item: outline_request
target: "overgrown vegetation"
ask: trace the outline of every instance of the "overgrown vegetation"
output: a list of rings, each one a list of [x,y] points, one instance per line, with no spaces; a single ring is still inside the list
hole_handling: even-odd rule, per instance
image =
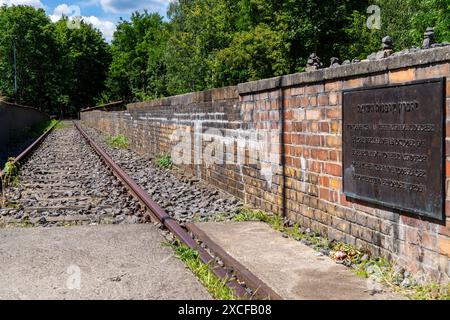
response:
[[[170,154],[161,154],[163,155],[158,155],[155,159],[155,166],[160,169],[171,169],[173,166],[173,162]]]
[[[18,182],[18,178],[16,174],[18,169],[18,164],[16,163],[14,158],[9,158],[4,167],[2,172],[0,173],[1,191],[1,207],[3,208],[7,206],[7,202],[6,193],[7,188],[12,185],[16,185]]]
[[[2,166],[6,163],[7,159],[6,157],[13,153],[12,149],[16,150],[16,146],[21,146],[26,147],[33,141],[46,132],[54,126],[58,126],[59,122],[54,119],[42,122],[32,127],[26,127],[22,128],[19,132],[12,136],[10,141],[8,145],[4,146],[3,145],[4,149],[1,157],[0,158],[0,166]]]
[[[365,58],[369,53],[380,50],[381,37],[388,35],[392,37],[397,51],[414,45],[420,47],[426,27],[435,27],[436,41],[450,41],[449,19],[450,7],[447,0],[238,0],[177,0],[170,3],[166,17],[145,11],[134,13],[129,20],[119,20],[111,45],[106,42],[99,31],[89,24],[82,21],[80,29],[68,29],[66,18],[53,24],[43,10],[27,6],[0,6],[0,94],[20,103],[33,105],[53,114],[73,115],[82,108],[117,100],[138,101],[235,84],[242,82],[303,71],[309,54],[315,51],[326,66],[332,56],[342,59]],[[371,14],[366,11],[371,4],[380,7],[381,29],[369,29],[366,24]],[[14,47],[16,51],[18,90],[14,93]]]
[[[200,260],[199,255],[197,251],[193,250],[179,242],[170,245],[173,249],[177,258],[184,262],[188,267],[198,278],[208,291],[215,299],[222,300],[236,300],[237,298],[233,293],[231,289],[226,285],[226,283],[213,274],[209,267]]]
[[[449,21],[450,9],[447,0],[331,0],[318,1],[308,0],[180,0],[171,2],[168,12],[168,20],[155,13],[135,13],[130,20],[119,22],[111,47],[112,58],[106,90],[103,96],[103,100],[142,100],[218,87],[290,73],[303,71],[310,53],[316,52],[326,67],[332,57],[339,57],[341,61],[366,58],[368,54],[380,50],[382,36],[391,35],[397,51],[412,46],[421,46],[425,29],[430,26],[435,27],[436,41],[450,41]],[[377,5],[380,9],[381,29],[368,29],[367,22],[372,13],[366,13],[369,5]]]
[[[390,35],[393,39],[396,52],[408,47],[413,46],[421,47],[423,39],[423,34],[426,27],[434,27],[435,32],[437,37],[436,41],[450,41],[450,6],[448,0],[371,0],[369,4],[379,6],[381,17],[381,29],[368,29],[366,26],[368,15],[363,11],[354,11],[348,19],[352,22],[345,29],[350,41],[349,47],[339,52],[344,54],[361,59],[365,59],[367,55],[379,49],[380,38],[386,35]]]
[[[303,228],[297,224],[289,223],[277,215],[271,215],[259,210],[252,210],[245,208],[232,219],[237,222],[252,221],[261,221],[267,223],[274,229],[282,233],[286,236],[301,242],[309,246],[322,253],[328,254],[330,257],[340,263],[353,268],[354,272],[361,277],[370,278],[389,287],[395,291],[411,299],[418,300],[450,300],[450,284],[445,285],[441,285],[434,283],[427,283],[425,284],[417,282],[411,274],[406,275],[395,267],[395,264],[382,257],[371,257],[369,251],[359,250],[351,245],[336,241],[332,241],[308,229]]]
[[[52,120],[45,121],[36,125],[32,127],[28,127],[24,128],[19,136],[12,140],[12,143],[19,144],[29,140],[32,141],[36,139],[43,134],[49,130],[54,126],[59,126],[59,121],[54,119],[50,119]],[[5,158],[0,159],[0,165],[3,165],[3,162],[6,161],[4,165],[5,169],[4,168],[5,172],[13,172],[14,174],[9,177],[4,178],[11,180],[6,183],[13,184],[17,183],[17,175],[15,175],[17,167],[11,168],[14,163],[14,158],[10,157],[9,159],[3,159]],[[4,185],[4,183],[1,184]],[[1,193],[4,194],[4,192]]]
[[[108,137],[106,140],[107,145],[111,147],[112,148],[126,149],[129,147],[130,143],[130,142],[129,138],[122,134],[118,134],[120,135],[112,136]]]
[[[95,105],[98,97],[104,88],[104,83],[111,58],[109,47],[99,31],[94,28],[89,24],[82,22],[79,29],[68,27],[67,17],[53,24],[43,9],[36,9],[30,6],[8,6],[2,5],[0,9],[0,94],[18,103],[35,106],[48,113],[56,115],[74,115],[82,108]],[[14,90],[14,55],[16,59],[17,71],[17,91]]]
[[[54,129],[57,130],[65,129],[73,127],[71,126],[73,125],[67,122],[61,121],[57,121],[59,122],[55,125]]]

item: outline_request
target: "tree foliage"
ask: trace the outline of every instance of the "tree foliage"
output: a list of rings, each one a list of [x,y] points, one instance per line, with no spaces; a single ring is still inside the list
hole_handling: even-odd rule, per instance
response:
[[[108,45],[104,40],[100,32],[96,30],[89,24],[82,22],[79,29],[68,29],[67,18],[55,23],[51,22],[44,10],[26,6],[1,6],[0,14],[0,94],[9,97],[18,103],[32,105],[46,112],[59,115],[73,115],[81,108],[94,105],[99,95],[104,89],[104,84],[111,58]],[[17,80],[17,94],[14,90],[14,47],[16,52]]]
[[[422,44],[424,31],[428,27],[434,27],[436,42],[450,41],[450,4],[448,0],[373,0],[372,4],[379,6],[381,15],[381,30],[375,29],[371,30],[366,27],[367,15],[365,11],[354,11],[349,19],[352,23],[346,28],[346,32],[351,40],[350,47],[346,50],[341,50],[341,54],[355,57],[364,58],[369,54],[380,49],[380,40],[383,36],[388,35],[392,37],[396,50],[401,50],[413,46],[420,47]]]
[[[365,59],[368,54],[380,50],[381,38],[387,34],[393,38],[396,50],[421,45],[424,31],[429,26],[435,28],[436,41],[450,41],[450,4],[447,0],[192,0],[175,0],[170,2],[166,18],[146,11],[134,13],[128,21],[120,19],[111,44],[106,43],[98,30],[83,22],[80,29],[67,28],[67,18],[53,24],[43,11],[24,6],[0,7],[0,95],[7,95],[20,103],[31,104],[53,113],[74,113],[81,108],[91,106],[96,103],[114,100],[138,101],[223,86],[290,73],[303,71],[310,53],[315,52],[326,66],[334,55],[342,59]],[[379,6],[381,15],[381,30],[369,29],[366,24],[370,14],[366,9],[371,5]],[[14,45],[17,55],[18,92],[14,93],[14,71],[13,67]]]
[[[61,89],[59,81],[60,77],[58,67],[61,63],[59,52],[58,43],[55,37],[54,28],[44,11],[25,6],[16,6],[10,7],[2,6],[0,11],[0,93],[5,96],[14,97],[18,103],[34,105],[46,111],[50,111],[61,102],[58,95]],[[16,52],[17,78],[18,92],[14,93],[14,47]]]
[[[111,47],[113,59],[109,69],[109,77],[108,81],[109,95],[104,97],[105,100],[112,100],[116,99],[131,100],[136,99],[140,100],[159,97],[167,94],[166,73],[166,66],[163,58],[166,51],[166,46],[168,35],[167,23],[163,22],[163,18],[157,14],[149,14],[146,10],[142,13],[135,12],[131,18],[130,22],[121,20],[117,27]]]
[[[265,24],[258,24],[255,28],[237,33],[234,37],[229,47],[217,51],[211,67],[213,76],[212,81],[212,86],[221,86],[260,79],[285,74],[290,71],[289,50],[289,44],[285,42],[281,33],[275,31]]]
[[[62,77],[61,81],[62,89],[61,95],[67,112],[74,114],[81,108],[94,106],[100,93],[105,89],[104,84],[107,78],[108,69],[111,62],[110,48],[103,38],[101,33],[90,25],[81,20],[79,28],[68,28],[68,18],[63,18],[55,24],[55,33],[60,49],[59,55],[62,62],[61,66],[59,67]]]
[[[349,19],[354,10],[361,10],[367,6],[364,0],[324,0],[320,2],[309,0],[179,0],[171,2],[168,11],[168,22],[163,22],[161,17],[158,27],[138,28],[156,16],[145,13],[133,15],[131,22],[122,21],[119,25],[113,43],[113,61],[110,71],[109,93],[105,95],[105,100],[121,98],[138,100],[166,95],[171,95],[234,84],[303,70],[309,54],[314,51],[327,60],[349,46],[350,38],[346,30],[354,22]],[[150,57],[159,62],[155,66],[145,62]],[[149,34],[160,41],[147,42]],[[149,48],[158,54],[148,55]],[[160,85],[159,90],[154,89],[154,83]],[[155,36],[155,32],[160,32],[160,37]],[[132,63],[139,59],[142,63]],[[155,46],[161,49],[156,51]]]

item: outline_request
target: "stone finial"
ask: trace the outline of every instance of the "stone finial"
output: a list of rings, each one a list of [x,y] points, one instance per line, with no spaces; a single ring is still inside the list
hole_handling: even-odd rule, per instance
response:
[[[340,65],[339,62],[339,58],[335,57],[332,57],[330,60],[330,67],[336,67]]]
[[[424,40],[422,46],[423,49],[427,49],[431,48],[434,43],[434,28],[430,27],[428,27],[424,33]]]
[[[306,70],[307,72],[316,70],[322,67],[322,62],[321,64],[319,57],[315,54],[317,53],[312,53],[308,58]]]
[[[383,59],[393,55],[394,51],[393,41],[391,37],[389,36],[385,36],[382,40],[382,50],[371,54],[367,57],[367,60],[373,61]]]
[[[382,39],[382,45],[383,45],[382,49],[385,50],[393,50],[393,42],[391,37],[389,36],[387,36]]]

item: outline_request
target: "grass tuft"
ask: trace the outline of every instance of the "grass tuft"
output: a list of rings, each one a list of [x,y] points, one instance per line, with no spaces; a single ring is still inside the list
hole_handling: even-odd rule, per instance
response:
[[[108,137],[106,140],[107,145],[112,148],[126,149],[128,148],[130,144],[130,140],[125,135],[121,134],[117,135]]]
[[[54,129],[58,130],[71,128],[72,126],[72,124],[67,122],[61,121],[57,121],[59,122],[55,125]]]
[[[366,278],[375,276],[377,280],[397,292],[413,300],[450,300],[450,284],[442,285],[434,283],[418,283],[411,275],[405,276],[397,271],[393,264],[384,257],[371,257],[369,251],[359,250],[351,245],[342,242],[332,241],[318,234],[302,228],[297,224],[289,224],[279,216],[275,215],[270,215],[262,211],[244,208],[232,219],[237,222],[254,221],[259,221],[267,223],[274,229],[295,240],[300,241],[312,247],[316,250],[322,252],[327,252],[331,258],[347,266],[353,267],[355,273],[359,276]],[[336,259],[336,253],[343,254],[343,259]]]
[[[9,158],[5,165],[3,169],[3,174],[0,174],[1,194],[1,196],[0,207],[3,208],[7,206],[7,200],[6,191],[9,186],[17,186],[19,183],[19,179],[17,175],[19,164],[15,162],[15,158],[10,157],[12,158]]]
[[[163,154],[156,157],[155,162],[156,167],[160,169],[171,169],[173,166],[173,162],[171,156],[168,154]]]
[[[199,253],[182,244],[178,242],[175,244],[166,244],[172,247],[174,251],[177,258],[184,262],[191,271],[196,275],[200,282],[204,285],[207,290],[215,299],[220,300],[237,300],[238,298],[234,294],[230,288],[226,285],[225,281],[223,281],[214,274],[207,265],[202,262],[199,257]]]

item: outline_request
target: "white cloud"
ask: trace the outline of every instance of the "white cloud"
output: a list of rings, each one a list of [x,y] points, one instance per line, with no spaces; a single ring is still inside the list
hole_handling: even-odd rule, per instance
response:
[[[104,12],[112,14],[128,14],[135,11],[147,9],[150,11],[164,11],[172,0],[87,0],[79,3],[79,5],[83,7],[97,5],[101,7]],[[70,6],[66,4],[59,4],[54,10],[53,14],[49,18],[54,22],[58,21],[63,15],[69,17],[81,16],[84,21],[90,23],[102,32],[106,40],[110,42],[116,29],[115,23],[109,20],[100,18],[96,16],[82,16],[80,12],[80,8],[77,6]],[[30,1],[42,1],[40,0],[27,0]],[[28,1],[26,0],[18,0],[21,1]]]
[[[110,42],[116,29],[115,25],[112,21],[101,19],[95,16],[83,16],[82,17],[80,13],[80,8],[76,6],[69,6],[66,4],[61,4],[55,8],[53,14],[49,16],[52,21],[55,22],[61,19],[63,15],[69,17],[69,18],[74,17],[81,17],[84,21],[91,24],[96,28],[100,30],[105,38],[106,41]]]
[[[84,21],[92,24],[93,26],[101,31],[106,40],[106,41],[110,42],[112,40],[114,33],[116,29],[116,25],[112,22],[108,20],[99,19],[98,17],[94,16],[91,16],[87,17],[83,17]]]
[[[79,7],[77,6],[70,6],[66,4],[60,4],[54,9],[53,14],[49,16],[53,22],[55,22],[59,20],[63,15],[68,17],[77,16],[81,16],[81,11]]]
[[[149,9],[149,11],[153,11],[157,9],[165,8],[169,4],[170,0],[99,0],[102,9],[106,12],[118,14],[116,13],[129,13],[138,10]]]
[[[44,8],[44,6],[40,0],[0,0],[0,5],[5,5],[9,6],[14,5],[27,5],[32,6],[36,8]]]

